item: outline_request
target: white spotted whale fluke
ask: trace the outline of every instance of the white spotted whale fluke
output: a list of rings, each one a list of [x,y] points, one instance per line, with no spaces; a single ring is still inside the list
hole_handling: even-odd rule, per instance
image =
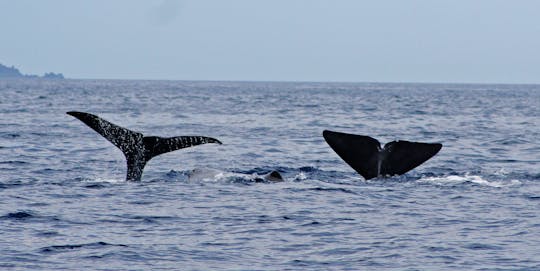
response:
[[[372,178],[399,175],[403,174],[411,170],[420,165],[438,153],[442,147],[442,144],[436,143],[426,143],[403,141],[394,141],[386,143],[382,149],[379,141],[371,137],[367,136],[343,133],[325,130],[323,133],[323,137],[330,146],[344,161],[367,180]]]
[[[166,138],[154,136],[143,136],[143,134],[118,126],[95,115],[83,112],[71,111],[66,113],[78,119],[97,132],[104,137],[123,152],[127,161],[127,170],[126,181],[140,181],[142,176],[143,170],[147,162],[154,157],[165,153],[201,144],[212,143],[223,144],[218,140],[213,138],[201,136],[182,136]]]

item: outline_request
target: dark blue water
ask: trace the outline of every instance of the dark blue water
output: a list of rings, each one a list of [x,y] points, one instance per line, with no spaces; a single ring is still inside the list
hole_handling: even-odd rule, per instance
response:
[[[487,85],[196,82],[154,81],[78,81],[2,80],[0,87],[0,270],[540,270],[540,85]],[[443,143],[444,147],[437,156],[404,176],[365,181],[342,161],[326,144],[321,135],[324,129],[370,135],[385,143],[396,139]],[[151,160],[140,183],[125,183],[125,161],[121,152],[84,124],[64,113],[71,110],[91,112],[120,125],[146,134],[159,136],[204,135],[219,138],[224,145],[207,144],[166,154]],[[252,179],[275,169],[279,170],[287,181],[280,183],[255,183]],[[213,177],[193,178],[191,171],[204,169],[220,172]]]

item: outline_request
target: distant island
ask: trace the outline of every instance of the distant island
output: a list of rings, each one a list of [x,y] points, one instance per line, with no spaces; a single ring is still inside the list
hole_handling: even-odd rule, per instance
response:
[[[11,78],[34,78],[55,79],[64,79],[64,77],[62,73],[56,73],[50,72],[46,73],[42,76],[34,75],[26,75],[21,73],[18,69],[13,66],[9,67],[4,65],[0,63],[0,79]]]

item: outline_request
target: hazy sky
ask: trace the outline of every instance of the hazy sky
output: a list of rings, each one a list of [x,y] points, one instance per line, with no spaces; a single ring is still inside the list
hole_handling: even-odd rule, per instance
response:
[[[42,74],[49,71],[60,72],[71,78],[215,80],[419,82],[534,83],[540,83],[540,1],[530,0],[511,1],[483,0],[423,0],[368,1],[352,0],[216,0],[166,1],[102,0],[85,1],[67,0],[0,0],[0,63],[18,67],[23,73]]]

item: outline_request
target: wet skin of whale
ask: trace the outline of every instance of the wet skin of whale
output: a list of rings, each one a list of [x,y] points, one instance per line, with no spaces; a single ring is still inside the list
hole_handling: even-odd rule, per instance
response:
[[[333,150],[351,167],[367,180],[372,178],[399,175],[403,174],[417,167],[438,153],[442,149],[442,144],[438,143],[425,143],[405,141],[400,140],[387,143],[381,149],[381,143],[372,137],[325,130],[323,133],[323,137]]]
[[[180,136],[167,138],[154,136],[145,136],[141,133],[135,132],[125,128],[121,127],[95,115],[83,112],[71,111],[66,113],[80,120],[105,138],[122,151],[126,158],[127,164],[127,168],[126,181],[140,181],[142,176],[143,170],[147,162],[158,155],[189,147],[209,143],[223,144],[220,141],[214,138],[202,136]]]
[[[381,147],[379,141],[368,136],[350,134],[325,130],[322,135],[326,141],[335,152],[348,164],[366,179],[404,174],[425,162],[438,153],[443,146],[438,143],[427,143],[404,141],[400,140],[390,142]],[[83,112],[71,111],[68,114],[78,119],[100,134],[121,150],[126,157],[127,165],[126,181],[140,181],[146,163],[155,156],[184,148],[209,143],[223,144],[218,140],[210,137],[200,136],[180,136],[167,138],[154,136],[145,136],[140,133],[121,127],[95,115]],[[263,177],[263,181],[278,182],[283,180],[279,172],[273,171]]]

